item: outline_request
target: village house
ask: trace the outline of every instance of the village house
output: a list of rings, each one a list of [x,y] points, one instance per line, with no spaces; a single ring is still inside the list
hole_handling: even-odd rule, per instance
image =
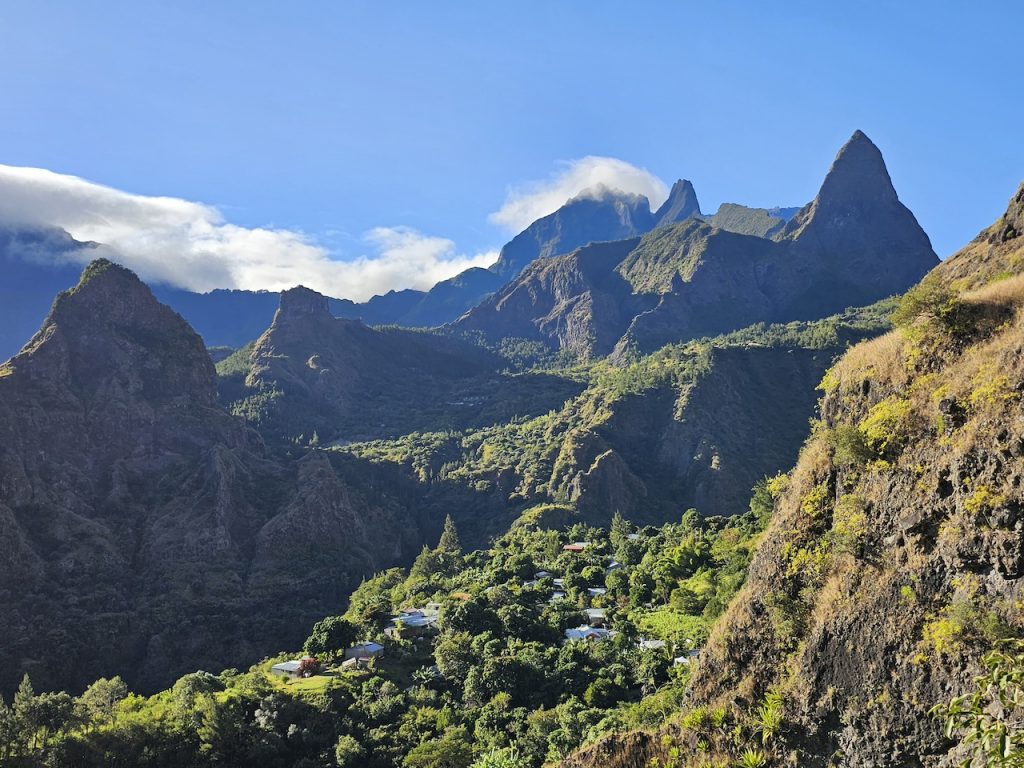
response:
[[[588,596],[592,597],[597,597],[605,595],[607,593],[607,589],[603,587],[591,587],[587,589]]]
[[[654,639],[641,639],[638,643],[638,647],[643,650],[659,650],[667,647],[666,641]]]
[[[590,546],[590,542],[572,542],[574,543],[567,544],[562,547],[563,551],[578,553],[582,553],[586,548]]]
[[[565,630],[565,637],[569,642],[586,641],[592,642],[603,640],[613,635],[613,633],[607,629],[586,625],[582,625],[576,628],[572,628]]]
[[[346,649],[343,656],[347,660],[363,658],[370,658],[384,655],[384,647],[376,642],[366,641],[354,645]]]
[[[674,658],[673,663],[676,666],[688,666],[699,658],[700,649],[692,649],[687,651],[681,656]]]
[[[589,625],[595,627],[604,627],[607,619],[605,609],[597,608],[587,608],[582,612],[587,615]]]
[[[314,658],[306,656],[301,659],[296,659],[278,663],[273,665],[270,671],[272,675],[291,678],[298,678],[304,662],[315,662]]]
[[[430,611],[427,607],[422,609],[408,609],[400,611],[398,615],[392,617],[389,626],[385,628],[385,634],[392,639],[409,639],[423,636],[435,630],[438,618],[437,612]]]

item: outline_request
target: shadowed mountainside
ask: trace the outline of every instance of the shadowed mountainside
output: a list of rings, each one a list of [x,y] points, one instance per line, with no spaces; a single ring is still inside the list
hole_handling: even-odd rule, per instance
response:
[[[269,459],[259,436],[218,404],[214,367],[199,337],[129,271],[102,260],[89,265],[77,287],[59,296],[43,326],[19,355],[0,367],[0,606],[6,626],[0,642],[0,687],[9,691],[26,670],[42,685],[81,686],[101,675],[122,674],[137,690],[155,689],[196,666],[218,669],[300,640],[308,624],[336,604],[364,575],[412,555],[421,538],[406,501],[399,503],[386,489],[356,488],[341,479],[326,456],[313,454],[288,462]]]

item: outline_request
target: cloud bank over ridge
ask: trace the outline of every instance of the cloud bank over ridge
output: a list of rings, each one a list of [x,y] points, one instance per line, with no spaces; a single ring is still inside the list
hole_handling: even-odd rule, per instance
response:
[[[138,195],[43,169],[0,165],[0,225],[61,227],[78,240],[101,243],[106,254],[136,271],[144,279],[196,291],[229,288],[279,290],[302,284],[331,296],[362,300],[397,287],[425,289],[468,268],[490,266],[497,258],[496,252],[460,255],[451,239],[426,235],[407,227],[378,227],[367,232],[363,239],[373,253],[346,260],[332,259],[329,251],[301,232],[278,228],[248,228],[228,223],[215,207],[177,198]],[[97,256],[96,250],[76,254],[85,260]]]
[[[616,158],[590,155],[576,160],[561,163],[559,170],[546,180],[530,182],[511,187],[501,208],[490,215],[490,221],[512,233],[518,233],[534,221],[555,211],[570,199],[585,191],[603,188],[647,196],[652,209],[656,209],[668,196],[668,188],[663,181],[648,171]]]
[[[301,284],[332,296],[362,301],[393,289],[412,288],[424,290],[471,267],[488,267],[497,260],[497,251],[463,254],[452,240],[402,226],[372,228],[360,238],[367,252],[356,255],[335,253],[302,231],[273,227],[246,227],[230,223],[215,206],[173,197],[139,195],[47,169],[0,165],[0,226],[58,227],[78,240],[99,243],[100,248],[54,254],[54,258],[87,260],[101,254],[127,265],[147,281],[203,292],[219,288],[281,290]],[[488,217],[491,223],[514,234],[581,194],[601,195],[613,190],[646,196],[654,209],[666,199],[669,190],[661,180],[644,169],[612,157],[588,156],[561,164],[549,178],[510,187],[502,207]]]

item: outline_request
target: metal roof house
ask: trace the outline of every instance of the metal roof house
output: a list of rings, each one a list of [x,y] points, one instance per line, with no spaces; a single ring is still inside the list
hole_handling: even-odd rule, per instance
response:
[[[354,645],[346,649],[343,656],[347,660],[351,659],[376,657],[384,655],[384,647],[378,643],[366,641]]]
[[[582,625],[576,628],[572,628],[565,630],[565,636],[568,641],[597,641],[606,639],[613,634],[607,629],[586,625]]]

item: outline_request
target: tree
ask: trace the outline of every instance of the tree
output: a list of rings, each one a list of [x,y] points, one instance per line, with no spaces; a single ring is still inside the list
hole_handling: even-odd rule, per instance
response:
[[[121,677],[117,676],[111,679],[101,678],[88,687],[80,698],[87,714],[93,723],[109,720],[113,721],[116,705],[128,696],[128,689]]]
[[[353,737],[349,735],[341,735],[338,740],[335,749],[335,762],[341,768],[356,768],[356,766],[362,765],[365,757],[365,750],[361,744]]]
[[[7,705],[2,695],[0,695],[0,765],[6,765],[8,760],[13,757],[19,743],[20,729],[18,719],[13,709]]]
[[[414,747],[407,755],[403,763],[404,768],[468,768],[473,760],[473,752],[464,729],[454,727],[444,734],[441,738],[425,742]]]
[[[462,549],[461,542],[452,516],[447,514],[444,526],[437,548],[440,552],[455,555],[462,555]]]
[[[616,552],[620,551],[628,541],[628,537],[631,532],[631,527],[628,521],[625,520],[617,510],[612,517],[609,536],[612,545]]]
[[[27,745],[34,749],[36,745],[36,740],[40,726],[36,698],[29,676],[26,672],[15,694],[13,701],[13,712],[21,732],[20,740],[22,745]]]
[[[34,705],[36,721],[38,725],[38,745],[45,749],[52,735],[61,733],[74,725],[75,717],[75,701],[66,691],[42,693],[37,696]]]
[[[356,641],[357,629],[353,623],[340,616],[330,616],[316,623],[304,644],[304,649],[307,654],[315,656],[320,655],[330,656],[342,651]]]
[[[428,579],[444,570],[444,557],[440,550],[432,550],[425,544],[410,569],[410,580],[423,580]]]

